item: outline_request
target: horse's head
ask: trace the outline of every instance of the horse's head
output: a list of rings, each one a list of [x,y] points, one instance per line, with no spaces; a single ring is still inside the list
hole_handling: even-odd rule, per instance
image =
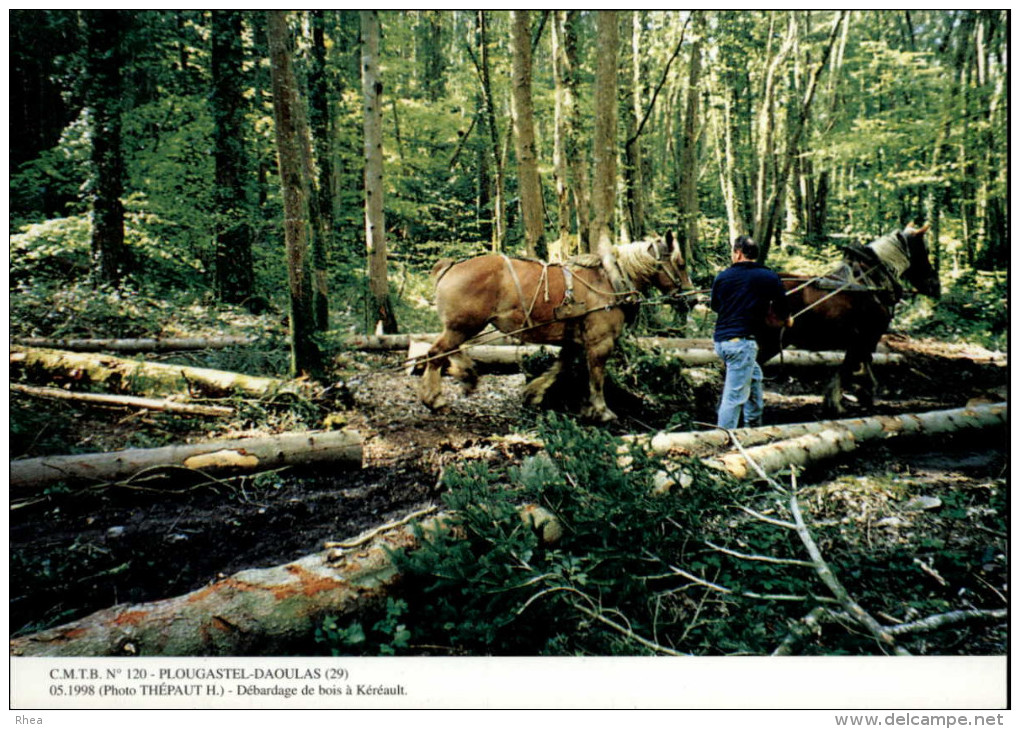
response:
[[[651,279],[651,284],[664,293],[677,292],[694,288],[688,272],[681,244],[673,235],[672,231],[667,231],[665,238],[659,238],[648,242],[649,252],[658,263],[656,272]]]
[[[901,233],[901,238],[905,242],[910,265],[902,274],[903,278],[915,286],[919,293],[938,299],[941,294],[941,284],[937,273],[931,263],[927,246],[924,237],[930,226],[926,224],[920,228],[914,228],[912,224],[908,224]]]

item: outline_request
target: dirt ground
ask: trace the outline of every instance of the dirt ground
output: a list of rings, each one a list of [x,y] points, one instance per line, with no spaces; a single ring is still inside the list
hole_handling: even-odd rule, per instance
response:
[[[520,406],[521,374],[484,376],[473,397],[453,397],[448,413],[431,414],[417,401],[417,380],[398,371],[403,353],[353,354],[357,374],[349,382],[355,407],[338,414],[343,426],[359,431],[364,439],[364,467],[359,470],[297,469],[222,483],[177,483],[155,490],[109,488],[72,495],[59,493],[10,512],[10,630],[15,635],[66,622],[114,604],[144,602],[181,594],[243,569],[283,563],[322,549],[325,541],[346,539],[440,500],[440,472],[446,464],[464,457],[521,458],[535,448],[505,435],[527,431],[537,414]],[[890,337],[886,346],[907,356],[906,364],[877,369],[882,388],[876,414],[911,412],[965,406],[972,398],[1005,399],[1008,370],[984,351]],[[810,476],[820,486],[892,472],[909,473],[926,494],[981,488],[1006,479],[1007,442],[986,436],[981,441],[965,438],[928,441],[894,453],[881,445],[826,465]],[[775,423],[817,419],[823,372],[770,366],[766,370],[766,418]],[[1005,534],[984,528],[974,536],[988,546],[989,584],[1005,581]],[[131,421],[107,409],[77,413],[79,429],[131,428]],[[618,409],[622,419],[609,427],[616,433],[646,432],[651,424],[638,412]],[[711,387],[699,389],[693,419],[712,421],[716,391]],[[849,415],[861,415],[849,401]],[[447,378],[444,388],[457,387]]]

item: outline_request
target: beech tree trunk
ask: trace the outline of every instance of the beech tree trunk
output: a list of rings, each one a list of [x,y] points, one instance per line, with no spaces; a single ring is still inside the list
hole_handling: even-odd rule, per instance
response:
[[[568,160],[570,183],[576,216],[576,229],[579,253],[589,253],[593,250],[590,245],[591,218],[587,155],[581,143],[581,112],[577,101],[579,84],[578,75],[577,47],[578,43],[577,27],[579,10],[555,11],[562,18],[563,42],[561,63],[563,70],[563,100],[565,121],[564,138],[564,150]]]
[[[59,482],[113,483],[152,469],[167,467],[190,469],[214,475],[258,472],[286,466],[328,462],[360,467],[362,462],[362,440],[358,434],[344,431],[290,433],[267,437],[213,441],[203,443],[147,449],[130,449],[114,452],[44,457],[10,461],[10,488],[12,492],[36,491]]]
[[[387,273],[387,258],[383,204],[382,110],[381,101],[383,87],[379,67],[379,48],[380,32],[378,10],[361,10],[362,49],[361,64],[365,113],[364,118],[364,149],[365,223],[370,295],[372,303],[372,322],[385,333],[396,333],[397,324],[389,297],[389,287]]]
[[[198,391],[209,397],[228,396],[236,393],[260,397],[283,391],[298,392],[308,387],[295,382],[210,369],[131,360],[103,354],[87,354],[43,349],[14,347],[10,356],[11,365],[28,371],[30,376],[42,371],[50,376],[59,375],[81,381],[102,383],[110,389],[145,393]]]
[[[217,218],[215,279],[217,295],[221,301],[239,304],[248,302],[254,292],[254,273],[252,251],[253,234],[247,197],[246,104],[243,92],[245,81],[243,71],[244,51],[242,37],[242,15],[240,10],[214,10],[212,14],[211,47],[212,92],[209,98],[214,125],[215,198]]]
[[[411,526],[381,534],[364,547],[339,554],[332,550],[322,551],[284,565],[239,572],[188,594],[146,604],[114,606],[65,625],[10,640],[10,656],[208,656],[307,655],[315,647],[311,637],[324,618],[353,616],[385,602],[386,596],[400,578],[386,551],[413,548],[417,543]],[[435,528],[439,518],[427,522],[425,528]]]
[[[532,81],[531,25],[528,10],[516,10],[511,12],[512,20],[512,112],[514,127],[515,147],[518,163],[519,188],[526,252],[529,257],[545,259],[547,254],[544,238],[544,207],[535,147],[534,118],[531,87]]]
[[[292,337],[291,374],[295,377],[305,373],[318,377],[322,370],[321,354],[314,338],[315,329],[314,300],[308,240],[310,226],[308,193],[309,183],[305,176],[304,154],[301,137],[302,121],[299,116],[297,83],[292,64],[290,36],[286,11],[269,11],[267,29],[271,63],[274,114],[280,178],[283,194],[285,240],[286,244],[290,301],[290,325]]]
[[[590,249],[603,257],[607,256],[614,242],[613,225],[616,206],[617,87],[619,35],[617,11],[601,10],[597,12],[597,43],[599,48],[595,88],[594,175],[591,205],[594,212],[590,233]]]

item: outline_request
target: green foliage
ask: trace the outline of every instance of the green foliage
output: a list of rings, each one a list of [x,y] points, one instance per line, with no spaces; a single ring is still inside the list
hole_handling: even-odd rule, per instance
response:
[[[1008,284],[1006,278],[968,271],[951,283],[937,302],[919,297],[905,304],[897,314],[897,324],[916,336],[933,337],[944,341],[959,342],[973,342],[992,349],[1005,351],[1008,345],[1009,309]]]
[[[406,655],[412,634],[401,620],[409,606],[405,601],[389,597],[386,602],[385,614],[367,632],[360,621],[354,621],[346,627],[340,627],[337,618],[326,618],[315,632],[315,641],[325,645],[333,656],[348,655]]]
[[[731,487],[695,462],[682,467],[695,476],[692,485],[680,494],[661,497],[652,495],[653,476],[658,467],[638,449],[629,449],[630,466],[623,466],[618,455],[622,443],[600,430],[585,428],[555,413],[539,421],[547,452],[503,473],[493,473],[485,463],[471,463],[447,472],[445,504],[456,516],[448,529],[422,535],[423,547],[411,553],[394,555],[398,565],[421,590],[412,605],[415,638],[448,645],[451,651],[478,654],[645,654],[649,648],[629,638],[622,626],[641,636],[669,635],[681,617],[669,597],[653,587],[671,560],[681,558],[692,533],[700,528],[711,504],[725,502]],[[521,504],[541,505],[559,521],[564,536],[553,545],[542,545],[538,530],[524,521],[518,511]],[[608,628],[600,616],[619,627]]]

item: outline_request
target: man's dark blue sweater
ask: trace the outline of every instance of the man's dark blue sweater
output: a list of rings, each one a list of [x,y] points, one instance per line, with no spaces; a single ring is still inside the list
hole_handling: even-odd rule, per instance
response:
[[[784,319],[790,314],[781,280],[775,272],[753,261],[739,261],[718,274],[712,286],[711,307],[717,314],[714,336],[714,341],[726,341],[733,338],[753,338],[763,327],[770,304],[777,316]]]

